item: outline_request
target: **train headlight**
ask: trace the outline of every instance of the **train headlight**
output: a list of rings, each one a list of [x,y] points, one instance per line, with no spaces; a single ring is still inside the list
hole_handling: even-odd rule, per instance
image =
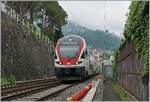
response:
[[[76,64],[79,64],[77,61]]]
[[[82,63],[82,61],[77,61],[76,64],[78,64]]]
[[[60,61],[55,63],[59,64],[62,64]]]

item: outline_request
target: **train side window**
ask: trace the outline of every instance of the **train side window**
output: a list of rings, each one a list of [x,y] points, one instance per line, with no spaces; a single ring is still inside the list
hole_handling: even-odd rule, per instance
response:
[[[55,60],[57,58],[56,53],[54,54]]]
[[[86,49],[85,52],[85,56],[88,54]]]
[[[90,54],[89,49],[87,49],[87,54],[89,57]]]
[[[82,54],[81,58],[85,58],[87,55],[88,54],[87,49],[85,49]]]
[[[83,51],[81,58],[85,58],[85,55]]]

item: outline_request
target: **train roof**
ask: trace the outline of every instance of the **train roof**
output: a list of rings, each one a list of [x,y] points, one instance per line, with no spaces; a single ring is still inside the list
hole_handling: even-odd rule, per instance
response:
[[[74,35],[69,35],[65,36],[59,39],[59,41],[68,41],[68,39],[77,41],[82,40],[86,41],[83,39],[85,38],[80,37],[82,36]]]
[[[77,45],[81,43],[80,41],[83,41],[84,48],[86,48],[86,44],[85,39],[77,35],[68,35],[66,36],[65,36],[59,39],[56,46],[59,44],[77,44]]]
[[[61,39],[73,37],[83,39],[81,36],[75,35],[69,35],[65,36],[62,38]]]

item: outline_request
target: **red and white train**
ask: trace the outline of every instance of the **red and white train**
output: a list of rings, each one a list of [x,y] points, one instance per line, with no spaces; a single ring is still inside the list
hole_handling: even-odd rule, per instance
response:
[[[59,39],[56,45],[55,50],[55,73],[57,77],[63,80],[81,80],[87,77],[98,73],[96,66],[96,61],[95,63],[94,57],[92,57],[89,53],[89,49],[88,51],[86,47],[86,43],[85,41],[82,37],[75,35],[67,35],[69,36],[64,36],[64,37]]]

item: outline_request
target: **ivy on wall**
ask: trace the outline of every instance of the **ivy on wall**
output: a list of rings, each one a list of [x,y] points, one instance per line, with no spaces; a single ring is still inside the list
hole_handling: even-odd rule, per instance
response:
[[[129,8],[130,10],[127,21],[125,25],[124,32],[123,32],[125,40],[124,38],[124,40],[116,52],[115,57],[115,62],[113,66],[115,70],[115,66],[117,66],[119,62],[118,63],[119,53],[122,49],[126,41],[132,41],[134,43],[135,49],[138,55],[138,57],[143,57],[144,59],[144,67],[142,71],[141,70],[141,75],[147,75],[149,72],[149,41],[149,1],[132,1],[132,2]]]

